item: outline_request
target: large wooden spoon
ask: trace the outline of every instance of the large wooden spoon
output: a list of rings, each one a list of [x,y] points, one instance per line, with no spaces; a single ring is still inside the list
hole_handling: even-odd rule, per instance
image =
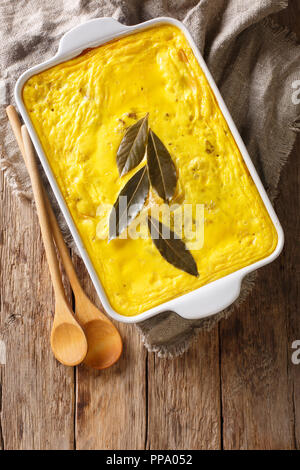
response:
[[[51,347],[56,358],[65,365],[74,366],[82,362],[87,353],[87,342],[86,337],[81,327],[74,318],[72,311],[66,299],[55,249],[52,237],[52,233],[44,200],[43,190],[39,176],[33,148],[26,126],[22,126],[22,135],[27,167],[30,177],[43,239],[46,254],[51,276],[55,294],[55,314],[51,334]]]
[[[48,213],[53,235],[74,294],[75,300],[77,318],[84,330],[88,341],[88,352],[84,362],[88,365],[95,368],[100,369],[106,368],[114,364],[119,358],[122,352],[122,341],[119,332],[108,318],[88,299],[83,290],[78,279],[67,247],[48,198],[44,191],[44,199]],[[16,111],[14,107],[10,105],[6,110],[22,155],[24,156],[24,149],[21,131],[21,125]]]

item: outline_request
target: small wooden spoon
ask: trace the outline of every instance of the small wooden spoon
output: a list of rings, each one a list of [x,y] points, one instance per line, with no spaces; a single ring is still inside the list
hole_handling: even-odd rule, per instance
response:
[[[75,366],[83,361],[87,353],[87,342],[86,337],[82,329],[75,319],[68,303],[65,297],[64,290],[62,283],[60,270],[52,237],[51,227],[48,219],[41,182],[39,176],[38,170],[32,145],[26,126],[22,126],[22,134],[27,167],[30,177],[43,239],[45,250],[50,271],[55,294],[55,314],[51,334],[51,345],[54,355],[62,364],[70,366]]]
[[[103,369],[111,366],[118,360],[122,352],[122,340],[118,331],[109,319],[88,299],[83,290],[78,279],[67,247],[48,198],[44,191],[44,198],[48,213],[52,230],[56,245],[60,253],[66,272],[71,284],[75,299],[77,317],[86,334],[88,342],[88,353],[84,361],[88,365],[97,369]],[[16,110],[11,104],[6,110],[22,155],[24,156],[24,149],[21,131],[21,125]]]

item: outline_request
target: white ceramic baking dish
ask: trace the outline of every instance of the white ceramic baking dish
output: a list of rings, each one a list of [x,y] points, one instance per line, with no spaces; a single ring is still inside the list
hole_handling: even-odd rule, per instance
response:
[[[165,311],[173,311],[187,319],[197,319],[213,315],[227,307],[236,300],[239,295],[242,281],[245,276],[256,269],[273,261],[281,252],[284,241],[284,236],[280,224],[247,151],[227,108],[213,79],[189,32],[182,23],[174,19],[161,17],[133,26],[126,26],[111,18],[102,18],[91,20],[72,29],[63,36],[60,42],[57,54],[52,58],[27,70],[18,80],[15,89],[15,97],[17,105],[24,121],[27,126],[36,150],[46,174],[83,259],[102,303],[108,314],[116,320],[128,323],[139,322]],[[185,35],[200,65],[208,80],[223,114],[239,148],[248,169],[277,231],[278,237],[278,243],[274,252],[269,256],[252,264],[186,294],[157,306],[136,316],[128,317],[118,314],[111,306],[77,230],[48,162],[24,104],[22,97],[22,90],[25,83],[30,77],[46,69],[77,56],[86,48],[98,46],[111,40],[157,25],[166,23],[174,25],[181,29]]]

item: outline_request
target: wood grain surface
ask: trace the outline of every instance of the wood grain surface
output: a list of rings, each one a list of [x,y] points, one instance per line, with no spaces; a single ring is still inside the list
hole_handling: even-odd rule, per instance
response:
[[[275,207],[285,231],[286,241],[283,253],[276,262],[260,270],[255,288],[246,303],[227,320],[223,321],[210,332],[201,332],[187,354],[175,360],[160,359],[146,351],[135,328],[129,325],[119,325],[124,341],[124,352],[120,362],[107,371],[93,371],[82,366],[75,369],[64,367],[54,360],[48,343],[54,306],[51,284],[34,207],[14,197],[4,178],[0,174],[1,206],[0,258],[1,295],[0,338],[6,345],[6,365],[0,365],[0,449],[254,449],[300,449],[300,366],[292,363],[292,342],[300,337],[300,323],[299,274],[300,262],[299,231],[300,184],[299,171],[300,136],[296,145],[283,172]],[[300,0],[292,0],[288,9],[275,17],[276,21],[286,25],[300,36]],[[97,297],[81,260],[72,255],[87,294],[97,303]]]
[[[1,182],[1,272],[0,276],[1,292],[0,339],[6,344],[6,366],[0,365],[1,381],[0,410],[0,445],[6,449],[59,449],[74,448],[74,369],[64,367],[55,360],[51,351],[49,341],[54,308],[54,298],[36,213],[32,205],[20,201],[12,195],[3,180],[3,174],[0,174]]]

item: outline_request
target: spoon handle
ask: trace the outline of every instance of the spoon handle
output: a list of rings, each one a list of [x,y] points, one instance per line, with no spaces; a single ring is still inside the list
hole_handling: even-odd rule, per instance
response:
[[[43,240],[47,259],[50,271],[52,281],[55,293],[56,299],[61,298],[65,299],[64,289],[63,286],[57,257],[53,241],[50,223],[48,217],[46,207],[44,200],[43,189],[39,176],[37,165],[31,140],[25,125],[23,125],[21,129],[24,147],[25,160],[31,181],[35,201],[40,225]]]
[[[79,281],[71,258],[56,218],[55,216],[49,200],[44,190],[44,197],[45,203],[49,217],[53,236],[60,255],[62,260],[63,266],[65,270],[73,291],[75,296],[75,293],[83,293],[83,291]]]
[[[53,237],[62,260],[64,267],[72,288],[73,292],[83,294],[83,290],[79,281],[71,258],[56,218],[45,190],[43,189],[43,195],[50,222]],[[13,105],[9,105],[6,109],[7,114],[15,136],[20,150],[27,166],[26,157],[23,142],[21,128],[21,123],[16,110]]]
[[[27,164],[23,141],[21,129],[21,123],[18,116],[17,112],[14,106],[10,105],[6,107],[6,111],[7,115],[18,144],[20,150],[24,160],[27,168]]]

